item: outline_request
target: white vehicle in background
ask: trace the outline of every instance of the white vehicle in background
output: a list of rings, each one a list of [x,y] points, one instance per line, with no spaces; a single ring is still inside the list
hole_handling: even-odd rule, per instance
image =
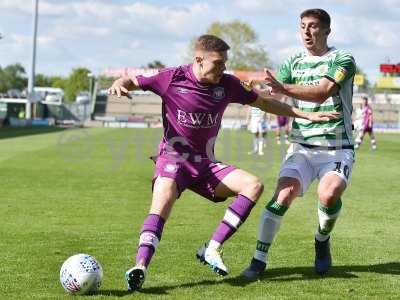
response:
[[[9,89],[7,92],[7,97],[10,98],[22,98],[22,94],[20,90],[16,89]]]
[[[63,101],[64,94],[64,90],[60,88],[48,87],[36,87],[34,88],[35,96],[35,100],[38,101],[43,102],[41,103],[46,104],[61,105]]]
[[[90,95],[88,91],[81,91],[81,93],[80,91],[76,97],[75,102],[79,104],[88,104],[90,101]]]

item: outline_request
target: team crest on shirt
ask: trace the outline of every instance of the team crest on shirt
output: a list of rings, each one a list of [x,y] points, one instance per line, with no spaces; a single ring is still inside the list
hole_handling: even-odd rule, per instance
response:
[[[252,90],[252,86],[250,82],[246,81],[240,81],[240,83],[245,90],[250,92]]]
[[[225,91],[223,87],[217,87],[213,89],[212,93],[212,97],[217,100],[220,100],[224,98],[225,96]]]
[[[323,76],[327,74],[328,70],[328,66],[326,65],[322,65],[317,68],[318,75]]]
[[[178,168],[176,164],[167,164],[166,166],[165,164],[164,171],[167,172],[172,173],[176,173],[177,169]]]

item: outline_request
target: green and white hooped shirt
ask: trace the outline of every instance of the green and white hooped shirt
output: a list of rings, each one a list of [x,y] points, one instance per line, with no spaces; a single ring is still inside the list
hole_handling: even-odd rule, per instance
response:
[[[352,122],[351,118],[352,108],[353,84],[354,77],[356,70],[356,65],[353,56],[345,51],[331,48],[328,52],[322,56],[311,56],[304,52],[295,55],[286,60],[281,66],[278,72],[277,79],[284,83],[310,86],[311,85],[318,85],[320,80],[324,77],[335,82],[340,88],[337,93],[321,104],[304,101],[295,99],[295,106],[303,111],[312,112],[318,112],[333,111],[341,113],[341,118],[334,120],[323,122],[313,122],[303,119],[297,118],[293,119],[291,137],[292,142],[318,146],[333,146],[337,147],[353,145],[352,132]]]

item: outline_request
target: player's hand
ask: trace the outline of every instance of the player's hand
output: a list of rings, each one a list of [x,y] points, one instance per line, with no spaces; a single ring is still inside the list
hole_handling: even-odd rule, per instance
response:
[[[338,119],[341,117],[341,114],[337,112],[309,112],[308,114],[307,112],[306,119],[307,119],[313,122],[321,122],[333,120]]]
[[[127,90],[131,87],[132,83],[130,79],[121,77],[122,78],[117,79],[107,91],[109,95],[115,95],[118,97],[125,96],[129,98],[131,98],[130,94],[129,96],[129,90]]]
[[[279,82],[271,73],[268,69],[264,69],[265,75],[264,82],[268,85],[269,89],[269,93],[272,95],[277,94],[284,94],[285,90],[285,89],[282,83]]]

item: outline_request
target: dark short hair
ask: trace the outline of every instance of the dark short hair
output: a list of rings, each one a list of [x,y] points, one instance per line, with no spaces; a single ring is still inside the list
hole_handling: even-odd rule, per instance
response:
[[[219,52],[226,51],[230,49],[230,46],[224,41],[220,38],[216,36],[208,34],[204,34],[206,35],[201,35],[196,41],[195,46],[195,50],[212,51]]]
[[[330,28],[331,19],[329,14],[324,10],[322,9],[317,8],[313,9],[308,9],[302,12],[300,16],[300,19],[311,16],[317,18],[320,22],[320,23],[324,25],[328,28]]]

